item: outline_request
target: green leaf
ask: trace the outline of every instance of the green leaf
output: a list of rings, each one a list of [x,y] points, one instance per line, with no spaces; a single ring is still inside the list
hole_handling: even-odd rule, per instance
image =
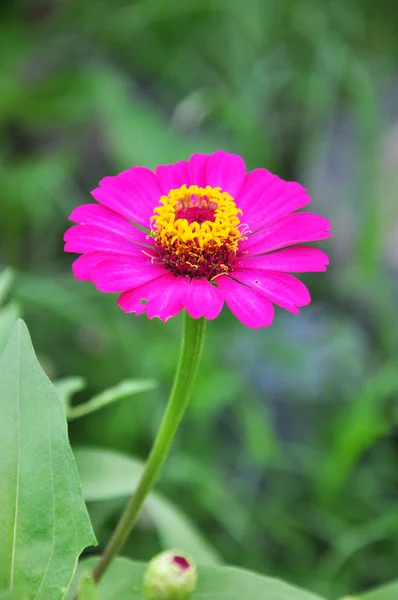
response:
[[[0,305],[4,302],[13,282],[15,278],[15,274],[13,270],[9,268],[5,268],[0,274]]]
[[[398,580],[385,586],[381,587],[369,592],[359,596],[358,600],[397,600],[398,596]]]
[[[198,587],[190,600],[322,600],[321,597],[295,587],[276,579],[267,577],[242,569],[231,567],[217,567],[203,566],[198,568]],[[100,600],[142,600],[141,588],[146,564],[132,561],[124,558],[117,558],[105,574],[98,587]],[[92,568],[97,560],[90,558],[82,562],[80,568]]]
[[[42,370],[36,358],[27,329],[23,321],[18,321],[14,328],[7,346],[0,360],[0,386],[1,392],[0,415],[0,524],[0,589],[11,590],[19,586],[29,591],[29,598],[33,600],[62,600],[73,576],[78,556],[85,547],[96,543],[83,500],[75,464],[69,444],[63,407],[52,385]]]
[[[78,600],[98,600],[99,598],[96,586],[93,579],[89,574],[83,573],[80,580],[79,587]]]
[[[334,428],[334,437],[324,465],[320,471],[317,483],[318,492],[329,501],[339,493],[348,477],[354,465],[361,455],[378,439],[388,431],[390,425],[385,415],[386,403],[392,395],[398,392],[398,372],[395,364],[386,364],[366,381],[363,388],[352,402],[347,410],[343,411],[336,421]]]
[[[60,398],[64,405],[66,413],[69,410],[73,396],[78,392],[82,390],[86,387],[86,382],[84,378],[77,376],[71,376],[52,382]]]
[[[330,550],[318,564],[318,572],[321,571],[324,579],[330,581],[338,579],[340,573],[349,559],[372,544],[380,543],[391,538],[395,539],[396,532],[398,527],[398,513],[395,506],[389,510],[385,510],[380,516],[370,520],[366,523],[361,523],[350,527],[346,527],[339,532],[335,534],[332,546]]]
[[[0,600],[28,600],[28,596],[22,591],[17,589],[3,593],[0,593]]]
[[[85,416],[107,405],[123,399],[132,395],[153,389],[156,387],[156,383],[151,380],[127,380],[121,382],[116,386],[109,389],[93,397],[88,401],[75,407],[69,407],[67,413],[67,420],[73,420]]]
[[[80,448],[75,450],[75,457],[82,484],[83,494],[87,501],[97,501],[123,497],[131,494],[137,485],[138,481],[143,469],[143,464],[139,461],[115,452],[105,450],[89,448]],[[155,525],[164,548],[177,547],[191,554],[198,564],[207,564],[212,565],[220,563],[220,558],[204,539],[187,517],[170,502],[158,494],[152,493],[147,500],[145,506]]]
[[[14,303],[10,302],[10,303],[0,310],[0,354],[4,349],[9,337],[11,331],[16,321],[19,317],[20,312],[18,306]]]

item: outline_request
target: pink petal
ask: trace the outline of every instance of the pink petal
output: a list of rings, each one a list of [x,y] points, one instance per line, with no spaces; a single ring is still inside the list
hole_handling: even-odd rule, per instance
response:
[[[110,231],[107,231],[99,227],[88,225],[76,225],[67,230],[64,235],[65,247],[66,252],[86,253],[99,251],[116,253],[117,254],[128,254],[143,255],[144,248],[140,245]]]
[[[210,155],[204,154],[194,153],[189,160],[189,169],[191,185],[196,185],[200,187],[205,187],[207,184],[206,173],[209,156]]]
[[[126,238],[135,240],[147,244],[151,242],[151,238],[147,239],[147,235],[133,225],[129,220],[115,212],[99,204],[85,204],[75,208],[69,218],[70,220],[80,224],[96,226],[120,235]]]
[[[185,184],[188,188],[191,184],[189,170],[187,161],[180,161],[176,163],[168,165],[162,165],[157,167],[156,174],[163,194],[168,195],[171,189],[177,189]]]
[[[247,209],[256,202],[259,197],[263,195],[267,188],[271,187],[274,181],[279,180],[278,177],[267,170],[262,168],[258,168],[247,173],[242,187],[237,198],[237,202],[239,203],[239,207],[246,213]]]
[[[205,279],[185,279],[185,286],[181,290],[181,296],[183,304],[185,308],[191,317],[196,319],[202,317],[211,320],[216,318],[221,311],[224,302],[224,298],[218,289]]]
[[[168,318],[173,317],[181,311],[183,306],[180,296],[179,287],[177,284],[178,279],[175,275],[166,272],[162,276],[150,281],[135,289],[123,292],[119,298],[118,305],[126,312],[133,312],[138,315],[147,312],[149,318],[157,317],[166,322]]]
[[[233,273],[233,277],[238,281],[249,287],[265,297],[272,302],[296,314],[300,313],[297,307],[309,304],[311,300],[309,292],[306,286],[296,278],[291,275],[285,273],[264,271],[248,269],[236,269]]]
[[[115,176],[106,177],[100,181],[100,187],[91,192],[94,198],[103,205],[136,223],[144,227],[149,228],[149,220],[153,212],[154,207],[158,205],[160,198],[162,194],[156,177],[154,173],[148,169],[141,167],[134,167]]]
[[[165,273],[165,268],[151,264],[150,259],[144,258],[121,256],[113,258],[101,263],[91,271],[91,278],[93,282],[100,291],[110,293],[117,292],[121,292],[134,289],[153,279],[159,277]]]
[[[101,252],[94,253],[85,254],[81,256],[73,262],[72,266],[72,270],[75,276],[78,280],[82,280],[86,281],[91,280],[91,274],[92,270],[102,262],[112,257],[112,254],[108,254]]]
[[[259,256],[243,255],[236,260],[236,266],[247,269],[256,269],[289,272],[317,272],[326,271],[326,268],[329,263],[329,259],[327,255],[317,248],[302,246],[295,246],[287,248],[268,254],[264,254]]]
[[[222,191],[226,192],[234,198],[236,198],[240,191],[245,179],[246,171],[245,163],[239,155],[230,154],[220,150],[209,156],[206,175],[207,184],[213,187],[220,187]]]
[[[251,172],[247,175],[242,189],[237,200],[237,204],[243,211],[243,215],[242,219],[254,232],[257,228],[255,224],[260,223],[263,225],[279,219],[303,207],[311,202],[311,199],[307,192],[299,183],[293,182],[287,182],[275,175],[264,169],[258,169]]]
[[[246,326],[252,328],[267,327],[272,323],[274,315],[274,309],[272,303],[254,290],[233,280],[228,276],[222,275],[216,278],[216,282],[231,312]]]
[[[260,254],[295,244],[299,243],[319,240],[331,237],[329,221],[325,218],[311,213],[295,213],[289,215],[270,225],[262,228],[250,236],[240,244],[241,250],[246,251],[252,255]]]

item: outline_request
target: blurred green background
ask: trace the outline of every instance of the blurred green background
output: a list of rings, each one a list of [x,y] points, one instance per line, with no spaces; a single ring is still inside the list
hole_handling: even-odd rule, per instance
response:
[[[156,378],[158,389],[128,398],[69,425],[72,443],[111,448],[144,459],[149,449],[170,388],[178,353],[181,317],[165,323],[123,314],[115,305],[115,297],[102,295],[91,284],[74,281],[70,268],[73,256],[63,254],[62,238],[72,207],[90,201],[89,192],[102,177],[136,164],[151,166],[188,157],[192,152],[222,149],[241,153],[249,168],[266,167],[283,177],[302,181],[313,197],[312,210],[330,218],[335,236],[321,246],[332,256],[329,273],[305,276],[314,300],[298,318],[279,309],[273,327],[255,332],[245,328],[225,310],[216,322],[209,322],[203,363],[191,406],[157,489],[189,515],[224,561],[276,576],[333,598],[373,586],[397,576],[398,554],[398,195],[398,4],[390,0],[116,0],[10,0],[0,5],[0,182],[0,267],[11,266],[17,274],[0,316],[0,339],[18,312],[25,317],[42,364],[53,380],[72,375],[84,377],[89,387],[75,396],[78,403],[126,378]],[[161,546],[144,521],[125,551],[136,558],[147,559]],[[101,545],[109,533],[121,503],[90,506]]]

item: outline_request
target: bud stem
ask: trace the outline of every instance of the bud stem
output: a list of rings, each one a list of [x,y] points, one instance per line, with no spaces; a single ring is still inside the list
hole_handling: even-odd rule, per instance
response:
[[[203,345],[205,326],[205,318],[193,319],[184,310],[184,327],[179,360],[173,385],[168,403],[159,430],[137,487],[127,505],[94,571],[94,578],[97,582],[103,575],[112,561],[119,552],[127,540],[133,528],[145,500],[150,492],[167,457],[176,433],[189,401],[200,360]]]

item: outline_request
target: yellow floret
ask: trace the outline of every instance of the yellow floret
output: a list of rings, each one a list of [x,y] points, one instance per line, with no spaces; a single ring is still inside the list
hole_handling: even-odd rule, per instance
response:
[[[151,221],[152,234],[155,239],[166,247],[173,247],[173,251],[177,254],[189,251],[189,255],[199,257],[202,251],[210,246],[219,247],[227,245],[230,251],[236,251],[241,235],[239,228],[240,222],[239,215],[243,213],[236,205],[232,197],[227,192],[221,192],[221,188],[190,186],[184,185],[177,189],[172,189],[167,196],[165,195],[160,198],[160,206],[155,208]],[[178,214],[181,209],[188,208],[193,206],[200,208],[209,208],[214,209],[214,221],[209,220],[199,223],[195,221],[189,223],[187,219],[179,218]]]

